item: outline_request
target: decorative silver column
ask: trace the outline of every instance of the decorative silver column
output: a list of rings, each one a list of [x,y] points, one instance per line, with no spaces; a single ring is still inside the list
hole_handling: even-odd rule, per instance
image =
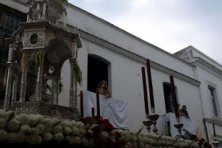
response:
[[[71,53],[72,55],[70,56],[73,56],[69,59],[70,63],[70,101],[69,106],[71,107],[75,107],[77,106],[76,102],[77,102],[76,98],[77,94],[76,95],[77,91],[77,86],[74,74],[74,66],[76,58],[77,44],[76,40],[74,40],[72,44],[72,49]]]
[[[53,80],[53,84],[52,82],[53,90],[53,104],[58,105],[58,101],[59,89],[59,80],[60,79],[56,78],[54,79]]]
[[[21,85],[20,90],[20,97],[19,101],[21,102],[25,102],[26,91],[27,79],[27,71],[26,67],[23,67],[22,70],[21,82],[20,87]]]
[[[38,66],[38,70],[36,82],[36,91],[35,89],[36,100],[38,101],[42,99],[42,84],[43,72],[44,60],[45,52],[43,51],[39,51],[38,56],[40,56],[39,60],[40,60],[37,65]]]
[[[74,58],[70,58],[70,96],[69,103],[69,107],[74,107],[75,106],[74,103],[75,94],[75,90],[74,85],[75,87],[75,81],[73,67],[73,62]]]
[[[12,99],[11,104],[12,105],[15,101],[16,103],[17,95],[17,91],[18,81],[18,77],[17,74],[14,78],[13,83],[12,90],[12,94],[11,101]]]
[[[4,110],[8,110],[10,105],[9,102],[10,104],[11,90],[12,80],[11,82],[12,78],[12,69],[13,65],[12,61],[13,51],[13,46],[11,43],[9,46],[8,59],[7,63],[8,67],[7,73],[6,88],[4,102]]]

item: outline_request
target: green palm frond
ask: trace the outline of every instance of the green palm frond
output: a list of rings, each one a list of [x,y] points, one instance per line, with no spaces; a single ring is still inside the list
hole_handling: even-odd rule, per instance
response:
[[[35,60],[37,61],[35,61],[38,67],[39,66],[42,64],[45,54],[45,51],[43,50],[41,50],[37,52]]]
[[[82,81],[82,73],[76,59],[75,59],[72,64],[74,65],[72,65],[73,69],[72,69],[74,73],[74,77],[76,81],[80,84]]]

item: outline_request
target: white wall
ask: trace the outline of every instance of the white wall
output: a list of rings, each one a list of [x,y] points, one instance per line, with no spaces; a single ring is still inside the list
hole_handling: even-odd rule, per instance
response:
[[[192,78],[194,78],[194,74],[191,65],[186,63],[183,61],[178,59],[172,55],[165,51],[157,47],[138,38],[109,23],[82,10],[74,6],[70,5],[67,9],[67,23],[70,25],[75,26],[91,34],[99,37],[110,42],[127,50],[133,52],[149,59],[176,71],[180,72]]]
[[[218,120],[219,123],[222,123],[221,117],[222,117],[222,79],[216,75],[214,75],[212,71],[207,71],[207,70],[200,67],[197,68],[198,76],[199,80],[202,82],[201,85],[200,89],[202,97],[203,102],[202,105],[204,112],[204,117],[207,118],[211,119]],[[212,104],[209,93],[208,86],[208,85],[213,86],[216,90],[216,97],[218,101],[219,112],[219,116],[218,117],[214,117],[213,112]],[[213,137],[213,124],[208,122],[206,122],[206,126],[208,134],[208,136],[210,140],[211,141]],[[222,128],[216,124],[215,123],[215,128],[216,134],[221,136],[222,134]]]
[[[82,84],[79,89],[83,90],[87,90],[87,60],[88,54],[94,54],[102,57],[111,63],[111,85],[112,97],[123,101],[128,102],[129,128],[134,131],[138,131],[143,125],[142,121],[145,120],[145,115],[144,102],[141,71],[141,67],[146,65],[133,61],[125,56],[112,52],[110,50],[88,41],[83,39],[82,42],[82,47],[83,48],[79,49],[78,58],[79,64],[83,73],[83,80]],[[201,126],[202,113],[200,100],[199,95],[198,86],[189,83],[179,79],[175,77],[175,85],[177,86],[178,90],[179,99],[181,104],[187,105],[188,111],[191,117],[195,122],[197,127]],[[152,68],[151,70],[153,83],[154,95],[156,109],[156,113],[162,116],[166,113],[164,96],[163,89],[163,82],[170,82],[169,78],[169,74],[167,74]],[[64,98],[68,98],[69,86],[69,69],[68,62],[66,62],[65,67],[62,71],[62,79],[64,83],[64,91],[60,97],[60,104],[67,105],[69,100]],[[199,110],[194,110],[199,107]],[[61,102],[62,97],[63,101]]]
[[[208,89],[208,85],[209,85],[213,86],[216,90],[216,96],[218,100],[218,105],[220,108],[219,117],[221,117],[222,116],[221,112],[222,106],[222,99],[221,101],[222,95],[222,79],[218,77],[211,72],[207,72],[209,71],[203,69],[200,67],[197,68],[198,73],[198,77],[201,82],[202,82],[201,87],[201,92],[203,101],[203,105],[204,113],[205,117],[211,118],[213,117],[212,106]]]
[[[222,70],[222,66],[217,62],[203,53],[199,51],[194,49],[193,51],[192,49],[193,57],[198,57],[206,61],[217,68],[221,70]]]
[[[5,5],[20,11],[24,13],[27,13],[28,11],[28,7],[25,6],[17,1],[11,0],[1,0],[1,2],[0,3],[1,3]]]

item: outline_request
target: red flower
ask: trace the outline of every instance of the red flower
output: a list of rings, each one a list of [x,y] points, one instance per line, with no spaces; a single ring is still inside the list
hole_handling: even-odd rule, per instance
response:
[[[206,142],[203,144],[204,148],[212,148],[212,146],[207,142]]]

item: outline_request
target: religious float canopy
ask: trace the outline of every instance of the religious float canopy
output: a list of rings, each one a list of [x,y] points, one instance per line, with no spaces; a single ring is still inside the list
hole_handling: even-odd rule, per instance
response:
[[[77,52],[81,45],[80,39],[78,34],[75,30],[71,31],[66,28],[66,10],[67,0],[30,0],[26,3],[29,5],[29,11],[27,15],[27,20],[25,23],[21,23],[20,28],[12,34],[12,35],[8,40],[10,43],[8,58],[8,65],[6,91],[4,105],[4,109],[7,110],[11,108],[16,110],[18,112],[26,112],[46,114],[51,116],[68,117],[74,118],[74,112],[77,112],[76,107],[76,96],[77,78],[75,74],[75,70],[73,70],[76,65]],[[62,66],[65,60],[69,60],[71,69],[70,76],[71,81],[70,88],[70,98],[69,107],[58,106],[58,99],[60,78]],[[30,67],[34,68],[36,76],[35,91],[32,95],[27,97],[26,93],[27,85],[27,73]],[[48,82],[51,81],[50,96],[47,92]]]

